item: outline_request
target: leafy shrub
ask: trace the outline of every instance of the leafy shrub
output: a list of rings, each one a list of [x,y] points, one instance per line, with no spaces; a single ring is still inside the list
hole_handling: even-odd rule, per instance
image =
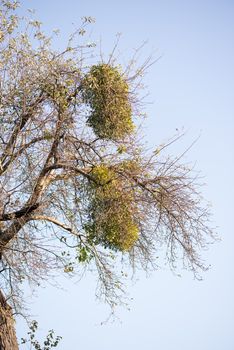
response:
[[[88,123],[93,129],[97,136],[104,139],[118,140],[129,134],[133,131],[134,127],[131,115],[132,115],[132,111],[131,104],[129,100],[129,88],[126,81],[117,68],[107,64],[100,64],[92,66],[89,72],[84,79],[82,86],[82,93],[85,104],[86,103],[90,106],[91,112],[88,118]]]
[[[131,249],[138,238],[139,231],[133,215],[138,211],[134,203],[132,190],[124,186],[123,180],[112,170],[105,165],[99,165],[94,168],[91,174],[94,181],[91,187],[90,221],[86,227],[86,229],[93,241],[111,249],[123,251],[128,251]]]

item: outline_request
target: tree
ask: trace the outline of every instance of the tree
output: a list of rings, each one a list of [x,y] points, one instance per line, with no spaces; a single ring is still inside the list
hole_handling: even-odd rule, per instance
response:
[[[209,223],[210,214],[199,193],[199,180],[190,167],[181,163],[181,157],[175,158],[163,155],[167,145],[160,146],[151,153],[146,151],[139,140],[136,124],[140,115],[138,93],[141,76],[150,64],[149,60],[133,72],[132,62],[124,69],[117,64],[113,53],[107,61],[101,58],[94,62],[92,44],[82,44],[86,26],[93,20],[89,17],[84,17],[82,26],[70,37],[67,47],[59,52],[52,48],[51,41],[41,30],[41,24],[34,20],[25,25],[15,14],[17,2],[1,0],[0,49],[0,250],[1,257],[0,338],[1,350],[18,349],[14,331],[13,314],[22,312],[24,301],[22,297],[22,286],[25,281],[37,285],[57,272],[76,274],[86,269],[94,269],[98,272],[99,294],[112,308],[120,301],[123,288],[121,262],[134,269],[156,268],[156,252],[163,243],[167,250],[166,256],[171,267],[181,258],[185,266],[193,271],[195,275],[205,268],[199,254],[200,248],[205,247],[213,233]],[[177,136],[168,142],[174,142],[181,136]]]

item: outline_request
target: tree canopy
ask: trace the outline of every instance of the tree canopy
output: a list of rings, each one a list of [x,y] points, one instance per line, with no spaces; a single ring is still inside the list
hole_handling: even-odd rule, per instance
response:
[[[166,258],[173,269],[180,258],[184,265],[196,274],[205,267],[200,256],[200,249],[205,247],[213,235],[209,220],[210,216],[209,209],[201,197],[199,179],[192,168],[182,162],[181,157],[171,157],[166,154],[167,145],[158,146],[155,151],[145,150],[138,132],[141,112],[138,103],[139,81],[149,64],[148,60],[135,70],[132,60],[126,67],[120,67],[112,54],[108,60],[94,56],[92,45],[85,43],[85,29],[93,19],[85,17],[81,26],[70,38],[67,46],[59,51],[53,48],[52,37],[47,37],[42,31],[40,22],[33,20],[25,24],[15,13],[17,2],[1,0],[0,18],[0,222],[0,232],[1,272],[0,287],[14,311],[19,312],[23,304],[22,287],[26,281],[35,286],[58,272],[74,275],[88,269],[97,271],[100,296],[112,306],[119,302],[122,290],[121,263],[136,269],[157,268],[157,252],[164,245],[166,249]],[[176,142],[178,134],[169,143]]]

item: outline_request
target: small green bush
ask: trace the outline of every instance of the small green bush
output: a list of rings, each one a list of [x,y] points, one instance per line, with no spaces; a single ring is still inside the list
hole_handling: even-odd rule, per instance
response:
[[[93,129],[97,136],[104,139],[117,140],[121,139],[125,136],[133,131],[134,127],[132,119],[132,111],[131,104],[129,100],[129,88],[126,81],[117,68],[107,64],[100,64],[92,66],[89,72],[84,79],[82,86],[82,93],[85,104],[86,103],[90,106],[91,112],[88,118],[88,123]]]
[[[101,244],[105,247],[116,250],[125,251],[129,251],[133,246],[138,238],[139,232],[138,227],[134,219],[134,213],[136,213],[136,207],[133,200],[133,194],[131,190],[124,187],[120,178],[116,176],[113,170],[104,165],[100,165],[95,167],[92,172],[92,176],[95,181],[92,185],[91,195],[90,216],[91,220],[86,227],[87,232],[92,240],[97,244]]]

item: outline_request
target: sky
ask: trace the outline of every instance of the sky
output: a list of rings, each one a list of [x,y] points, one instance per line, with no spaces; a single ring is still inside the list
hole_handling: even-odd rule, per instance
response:
[[[121,60],[127,62],[135,48],[147,41],[142,53],[142,60],[152,53],[155,58],[161,57],[149,70],[144,80],[149,93],[144,108],[148,116],[144,125],[145,137],[151,147],[156,146],[175,134],[176,129],[186,129],[185,138],[168,150],[173,154],[179,154],[200,135],[199,139],[187,155],[186,159],[196,163],[196,169],[201,171],[207,186],[203,189],[204,196],[212,203],[213,223],[217,228],[221,241],[211,246],[209,250],[203,253],[204,258],[211,267],[203,276],[203,281],[194,280],[192,274],[185,271],[178,271],[182,277],[175,276],[166,265],[146,278],[145,273],[139,273],[135,282],[129,285],[128,292],[132,300],[129,305],[130,311],[125,308],[118,308],[116,322],[101,323],[108,317],[108,307],[95,299],[95,279],[88,275],[81,281],[60,279],[61,289],[46,285],[37,291],[37,297],[30,298],[30,312],[40,323],[40,338],[51,328],[64,338],[57,349],[61,350],[82,349],[113,350],[130,348],[136,350],[143,348],[147,350],[230,350],[234,349],[234,274],[233,270],[234,260],[233,247],[234,243],[233,224],[234,209],[233,204],[234,192],[233,181],[234,165],[233,158],[234,140],[233,136],[234,130],[234,2],[226,0],[195,0],[161,0],[129,1],[53,0],[22,0],[20,14],[28,8],[36,8],[38,17],[44,24],[44,28],[48,33],[55,28],[61,28],[61,38],[56,44],[58,48],[64,46],[64,40],[79,22],[82,16],[94,16],[97,22],[92,28],[92,36],[95,41],[102,41],[102,51],[107,55],[112,49],[118,33],[122,33],[118,49],[121,53]],[[24,336],[25,329],[23,321],[19,318],[17,328],[19,337]]]

